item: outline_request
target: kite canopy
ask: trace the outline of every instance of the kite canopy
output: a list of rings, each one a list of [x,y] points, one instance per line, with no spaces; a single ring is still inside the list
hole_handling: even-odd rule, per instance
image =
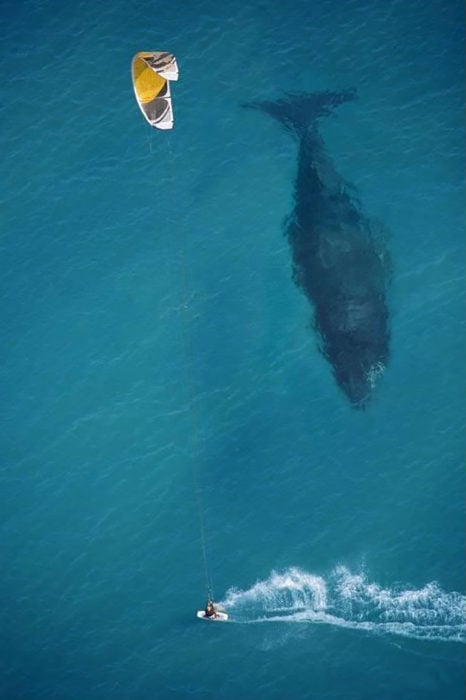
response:
[[[178,79],[178,68],[176,60],[172,53],[160,52],[138,52],[134,57],[132,63],[132,72],[133,86],[137,102],[144,116],[151,126],[160,129],[172,129],[174,124],[170,81]]]

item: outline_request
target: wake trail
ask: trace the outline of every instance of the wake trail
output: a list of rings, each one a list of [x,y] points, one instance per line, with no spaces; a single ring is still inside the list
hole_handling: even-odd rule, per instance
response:
[[[258,582],[246,591],[230,588],[221,604],[228,612],[232,622],[250,624],[271,622],[324,624],[361,630],[377,634],[391,634],[417,639],[466,642],[466,596],[456,592],[444,592],[436,582],[432,582],[419,589],[409,589],[398,586],[386,588],[369,581],[365,573],[352,574],[345,566],[339,566],[326,578],[292,567],[281,573],[273,571],[268,579]]]

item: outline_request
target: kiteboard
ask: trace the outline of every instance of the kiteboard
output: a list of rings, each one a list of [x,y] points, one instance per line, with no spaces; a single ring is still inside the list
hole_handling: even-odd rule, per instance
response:
[[[196,616],[200,619],[206,620],[209,621],[227,621],[228,619],[228,614],[224,612],[218,611],[213,615],[208,617],[205,615],[205,611],[203,610],[198,610],[196,614]]]

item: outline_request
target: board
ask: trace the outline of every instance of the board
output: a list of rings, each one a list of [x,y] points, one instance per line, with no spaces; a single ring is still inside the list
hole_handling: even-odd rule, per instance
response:
[[[228,614],[224,612],[217,611],[215,615],[210,617],[206,617],[205,615],[205,611],[203,610],[198,610],[196,614],[196,616],[200,619],[202,619],[208,621],[227,621],[228,619]]]

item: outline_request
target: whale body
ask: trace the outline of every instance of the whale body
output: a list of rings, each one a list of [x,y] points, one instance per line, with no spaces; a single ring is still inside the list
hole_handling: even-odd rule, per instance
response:
[[[326,151],[318,129],[319,119],[330,114],[335,107],[355,97],[355,92],[290,94],[277,101],[249,103],[243,106],[262,110],[275,118],[298,140],[298,160],[294,194],[294,209],[288,220],[286,230],[292,254],[294,281],[310,301],[314,310],[314,326],[319,338],[320,350],[331,365],[337,383],[355,408],[367,407],[378,376],[383,373],[389,358],[389,314],[386,299],[390,265],[387,251],[381,247],[380,226],[365,217],[352,187],[338,174]]]

